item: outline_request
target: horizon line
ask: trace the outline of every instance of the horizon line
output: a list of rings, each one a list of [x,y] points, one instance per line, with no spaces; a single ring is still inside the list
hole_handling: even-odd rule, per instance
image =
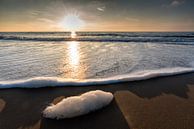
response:
[[[122,32],[126,32],[124,33],[131,32],[135,32],[133,33],[137,32],[141,33],[142,32],[146,32],[144,33],[149,32],[194,32],[194,30],[192,31],[74,31],[78,33],[82,32],[80,33],[85,32],[108,32],[106,33],[110,32],[108,33],[113,32],[114,33],[119,32],[117,33]],[[53,32],[62,33],[71,33],[71,31],[0,31],[0,33],[44,33],[48,32],[53,33]]]

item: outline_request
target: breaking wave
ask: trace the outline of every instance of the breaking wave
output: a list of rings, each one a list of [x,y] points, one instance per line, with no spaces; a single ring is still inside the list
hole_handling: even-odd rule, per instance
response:
[[[194,40],[194,33],[190,32],[186,33],[180,33],[182,32],[176,33],[129,33],[130,32],[124,33],[113,33],[87,32],[79,32],[77,33],[77,37],[72,39],[70,36],[70,33],[65,33],[59,32],[53,33],[49,32],[41,33],[15,33],[9,33],[1,32],[0,35],[0,40],[5,40],[24,41],[69,41],[73,41],[92,42],[143,42],[141,43],[148,42],[153,42],[157,43],[157,42],[161,43],[174,44],[184,44],[188,45],[193,44]]]
[[[115,76],[106,78],[92,79],[79,80],[77,79],[66,79],[55,77],[37,77],[24,80],[8,81],[1,81],[0,84],[0,88],[35,88],[46,87],[65,86],[82,86],[95,85],[108,84],[122,82],[133,81],[144,80],[157,77],[174,75],[186,73],[190,72],[194,72],[194,68],[186,68],[180,67],[176,67],[174,68],[167,68],[155,70],[148,70],[137,72],[132,74],[120,75]]]
[[[68,38],[47,38],[49,37],[44,38],[38,37],[40,38],[32,37],[8,37],[0,36],[0,40],[8,40],[25,41],[74,41],[91,42],[156,42],[154,43],[158,42],[160,43],[162,42],[166,44],[182,44],[187,45],[193,44],[193,41],[194,39],[188,38],[185,39],[180,37],[174,38],[176,37],[162,38],[155,38],[151,37],[147,38],[143,38],[139,37],[140,38],[135,37],[125,38],[74,38],[76,39]]]

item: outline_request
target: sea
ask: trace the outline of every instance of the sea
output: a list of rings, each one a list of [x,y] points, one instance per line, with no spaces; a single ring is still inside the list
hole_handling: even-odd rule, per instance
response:
[[[194,72],[194,32],[76,32],[76,36],[71,37],[71,33],[67,32],[0,32],[0,88],[34,88],[52,86],[52,87],[59,86],[78,86],[97,85],[130,81],[135,81],[148,79],[163,76],[167,76],[186,73],[190,72]]]

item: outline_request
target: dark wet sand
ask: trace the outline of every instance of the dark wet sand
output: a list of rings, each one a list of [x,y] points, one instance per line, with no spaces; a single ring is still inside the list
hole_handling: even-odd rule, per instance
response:
[[[107,85],[98,86],[76,87],[40,88],[36,89],[0,89],[0,129],[130,129],[128,128],[137,129],[194,129],[194,73],[190,73],[188,74],[180,75],[168,77],[164,77],[146,80],[144,81],[130,82]],[[111,104],[103,109],[84,116],[70,119],[56,120],[46,119],[41,116],[41,113],[48,104],[52,102],[56,103],[62,98],[74,95],[78,95],[87,91],[97,89],[113,92],[115,99]]]

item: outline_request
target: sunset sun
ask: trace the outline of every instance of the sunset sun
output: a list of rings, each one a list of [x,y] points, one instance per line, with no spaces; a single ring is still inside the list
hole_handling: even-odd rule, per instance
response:
[[[76,37],[76,33],[74,32],[79,31],[80,28],[84,26],[85,23],[84,22],[78,15],[74,14],[69,14],[65,16],[61,23],[61,27],[62,25],[66,30],[71,32],[71,38],[75,38]]]

